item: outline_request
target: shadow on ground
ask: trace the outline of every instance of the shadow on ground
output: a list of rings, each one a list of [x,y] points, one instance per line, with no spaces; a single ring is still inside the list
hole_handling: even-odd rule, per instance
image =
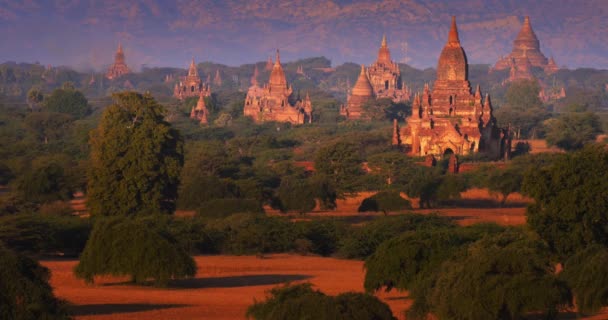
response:
[[[145,304],[94,304],[74,305],[69,307],[69,310],[72,316],[99,315],[104,315],[126,313],[140,312],[154,310],[184,307],[188,305],[172,304]]]
[[[165,288],[170,289],[191,289],[214,288],[223,288],[242,287],[266,285],[270,285],[302,280],[312,278],[308,275],[292,274],[263,274],[259,275],[248,275],[221,277],[195,278],[170,280],[168,284]],[[115,283],[106,283],[102,285],[106,286],[133,285],[133,282],[119,282]],[[144,286],[154,286],[154,282],[148,281],[142,284]]]

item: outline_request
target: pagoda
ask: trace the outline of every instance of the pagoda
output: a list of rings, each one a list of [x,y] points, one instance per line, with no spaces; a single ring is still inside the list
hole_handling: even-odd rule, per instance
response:
[[[174,89],[174,97],[182,100],[189,97],[196,97],[202,95],[206,97],[210,96],[211,92],[210,88],[208,84],[204,84],[198,74],[197,68],[194,59],[192,59],[187,76],[181,77],[179,83],[176,83]]]
[[[373,88],[365,69],[365,65],[361,65],[361,70],[358,79],[349,96],[348,96],[346,105],[342,105],[340,109],[340,114],[350,120],[354,120],[366,118],[364,107],[373,102],[375,97]]]
[[[496,159],[508,156],[510,151],[510,130],[497,127],[496,120],[492,113],[492,106],[489,94],[483,99],[479,85],[473,95],[468,78],[468,66],[466,54],[460,43],[455,17],[453,16],[447,42],[442,51],[437,65],[437,77],[432,90],[426,84],[423,93],[415,96],[412,107],[412,115],[406,119],[406,126],[400,130],[394,130],[398,137],[393,136],[393,142],[402,144],[410,155],[423,157],[428,156],[441,157],[452,154],[463,155],[479,152],[483,152]]]
[[[377,59],[373,64],[368,67],[367,72],[376,98],[388,98],[395,102],[409,101],[410,97],[410,91],[402,82],[400,71],[398,64],[391,60],[390,50],[388,48],[386,36],[383,36]]]
[[[511,53],[505,57],[501,58],[494,66],[494,70],[502,70],[509,69],[514,65],[518,67],[529,62],[530,66],[542,68],[548,74],[556,72],[559,69],[553,58],[549,59],[540,51],[540,43],[531,25],[529,17],[525,16],[524,22],[520,31],[513,43],[513,48]]]
[[[120,77],[126,74],[132,73],[128,67],[125,62],[125,55],[122,46],[119,42],[118,48],[115,54],[114,62],[109,68],[106,74],[106,79],[112,80]]]
[[[244,115],[252,118],[255,122],[260,123],[268,121],[287,122],[294,124],[312,123],[312,104],[307,93],[305,100],[297,101],[294,105],[290,104],[289,99],[293,92],[293,88],[288,84],[280,60],[279,50],[277,50],[276,56],[276,60],[273,65],[270,75],[269,82],[262,87],[257,86],[257,81],[252,81],[252,85],[249,89],[245,100],[244,109]]]
[[[192,109],[190,114],[190,118],[198,121],[202,124],[208,124],[208,110],[206,106],[204,94],[202,90],[199,94],[199,99],[196,105]]]

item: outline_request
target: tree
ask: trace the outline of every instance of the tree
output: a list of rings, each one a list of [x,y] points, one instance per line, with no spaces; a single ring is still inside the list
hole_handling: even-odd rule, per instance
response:
[[[31,259],[8,249],[0,241],[0,306],[0,318],[21,320],[34,319],[71,319],[68,315],[66,306],[64,302],[54,297],[52,289],[48,282],[50,277],[49,270]]]
[[[98,128],[92,133],[90,142],[91,146],[90,167],[88,174],[88,207],[92,215],[129,215],[159,213],[172,213],[175,209],[180,173],[183,163],[183,143],[179,132],[163,119],[164,109],[151,96],[130,92],[113,94],[115,102],[105,110]]]
[[[278,197],[280,201],[282,211],[295,211],[299,213],[311,212],[315,207],[316,204],[313,190],[306,178],[295,176],[288,176],[281,179],[281,183],[278,189]]]
[[[356,191],[358,187],[357,184],[357,179],[363,175],[362,162],[357,145],[347,142],[338,142],[324,147],[319,150],[315,158],[315,168],[317,173],[324,175],[330,179],[332,185],[339,195]]]
[[[114,217],[97,220],[80,258],[79,262],[74,269],[75,275],[88,283],[92,283],[96,275],[130,276],[134,283],[143,283],[149,279],[154,279],[155,283],[162,286],[167,285],[170,279],[195,276],[196,270],[196,265],[194,261],[169,232],[167,226],[167,221],[160,217],[152,217],[148,218]]]
[[[592,246],[579,252],[567,260],[564,266],[564,270],[559,276],[565,280],[572,289],[576,304],[579,313],[594,313],[598,311],[603,307],[608,306],[608,273],[606,273],[606,267],[608,264],[608,248],[600,246]]]
[[[68,177],[63,168],[59,164],[51,163],[28,172],[18,179],[17,189],[22,199],[36,203],[40,203],[58,200],[69,200],[72,196],[73,190]]]
[[[608,174],[608,150],[599,145],[589,145],[579,151],[556,157],[546,166],[535,169],[528,170],[524,176],[522,191],[533,198],[536,202],[527,208],[527,219],[529,224],[549,245],[552,250],[564,259],[592,244],[597,244],[608,246],[608,227],[608,182],[605,178]]]
[[[24,122],[27,128],[35,135],[38,140],[47,144],[61,139],[69,132],[69,128],[73,121],[73,117],[67,114],[52,112],[34,112],[27,115]]]
[[[47,111],[67,114],[77,119],[81,119],[90,113],[91,109],[86,98],[82,92],[76,90],[68,86],[64,88],[55,89],[44,101],[45,107]]]
[[[382,191],[374,195],[363,200],[363,201],[358,209],[359,212],[374,211],[381,211],[385,214],[392,211],[398,211],[403,210],[412,209],[410,201],[405,199],[401,197],[399,192],[391,191]]]
[[[389,307],[377,298],[367,294],[349,292],[341,294],[335,297],[328,296],[317,290],[312,289],[311,284],[305,283],[296,285],[287,285],[272,289],[266,300],[261,302],[256,302],[247,309],[247,317],[258,320],[300,319],[339,320],[366,320],[370,319],[381,320],[386,319],[391,320],[395,319]]]
[[[33,111],[38,108],[39,104],[43,102],[44,98],[42,91],[36,88],[32,88],[28,91],[27,96],[27,102],[31,111]]]
[[[570,306],[571,296],[568,288],[565,283],[559,280],[555,274],[554,265],[550,259],[549,250],[537,239],[520,231],[510,230],[491,237],[487,237],[469,246],[464,254],[460,254],[442,264],[429,297],[429,304],[433,313],[440,319],[472,320],[495,319],[513,320],[518,319],[531,312],[544,314],[547,319],[555,318],[559,309]]]
[[[507,199],[510,194],[520,191],[523,177],[522,167],[513,164],[504,169],[495,168],[491,170],[487,178],[486,185],[490,192],[502,194],[502,198],[500,202],[501,206],[505,204]]]
[[[582,148],[586,144],[595,141],[596,136],[602,132],[602,126],[599,118],[595,113],[588,112],[578,113],[574,112],[561,115],[557,118],[550,119],[545,121],[546,133],[546,139],[549,145],[554,145],[566,150],[574,150]]]
[[[539,135],[539,129],[542,125],[542,121],[546,119],[549,115],[538,95],[540,90],[538,82],[531,80],[520,80],[512,83],[507,90],[505,98],[506,103],[495,111],[495,115],[498,121],[500,126],[505,127],[511,124],[515,131],[525,137],[535,137]]]

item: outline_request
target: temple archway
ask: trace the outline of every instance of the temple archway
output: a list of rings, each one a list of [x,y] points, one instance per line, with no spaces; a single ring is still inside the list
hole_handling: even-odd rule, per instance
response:
[[[453,153],[454,155],[454,151],[450,148],[446,148],[444,151],[443,155],[444,157],[448,157],[452,155]]]

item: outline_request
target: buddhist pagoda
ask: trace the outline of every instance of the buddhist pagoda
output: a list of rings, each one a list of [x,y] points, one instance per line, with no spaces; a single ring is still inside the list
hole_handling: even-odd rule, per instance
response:
[[[286,77],[280,61],[280,55],[278,49],[276,55],[276,60],[273,65],[270,75],[269,82],[262,87],[258,86],[256,80],[249,89],[245,100],[244,111],[244,115],[252,118],[255,122],[260,123],[268,121],[287,122],[294,124],[312,123],[312,104],[307,93],[305,100],[297,101],[294,105],[290,104],[289,99],[294,90],[287,82]]]
[[[201,95],[207,97],[211,95],[211,91],[208,83],[204,84],[199,76],[197,68],[194,59],[192,59],[187,75],[183,77],[181,77],[179,82],[175,84],[174,91],[174,97],[182,100],[189,97],[197,97]]]
[[[199,94],[199,98],[197,104],[192,109],[190,114],[190,118],[198,121],[202,124],[208,124],[208,110],[206,106],[205,100],[205,96],[203,91],[202,90]]]
[[[368,117],[365,114],[365,107],[370,107],[370,104],[373,104],[375,97],[373,88],[368,76],[364,65],[361,65],[361,70],[358,79],[348,97],[346,105],[342,105],[340,109],[340,114],[350,120],[364,119]]]
[[[488,94],[483,100],[480,86],[472,95],[470,84],[468,80],[468,66],[466,54],[460,43],[455,17],[453,17],[447,41],[438,60],[437,77],[432,90],[426,84],[423,93],[415,95],[412,107],[412,115],[406,119],[406,125],[403,129],[393,128],[398,137],[393,136],[393,143],[399,143],[404,146],[407,152],[413,156],[427,156],[442,157],[449,154],[464,155],[479,152],[483,152],[496,159],[508,156],[510,149],[510,130],[497,127],[496,120],[492,113],[492,104]]]
[[[383,36],[377,59],[373,64],[368,67],[367,72],[376,98],[388,98],[395,102],[409,101],[410,97],[410,92],[407,86],[402,83],[401,75],[399,67],[397,63],[391,60],[390,50],[388,48],[386,36]]]
[[[118,48],[115,54],[114,62],[109,68],[106,74],[106,79],[112,80],[120,77],[126,74],[132,73],[126,64],[125,59],[125,55],[122,46],[119,42]]]

